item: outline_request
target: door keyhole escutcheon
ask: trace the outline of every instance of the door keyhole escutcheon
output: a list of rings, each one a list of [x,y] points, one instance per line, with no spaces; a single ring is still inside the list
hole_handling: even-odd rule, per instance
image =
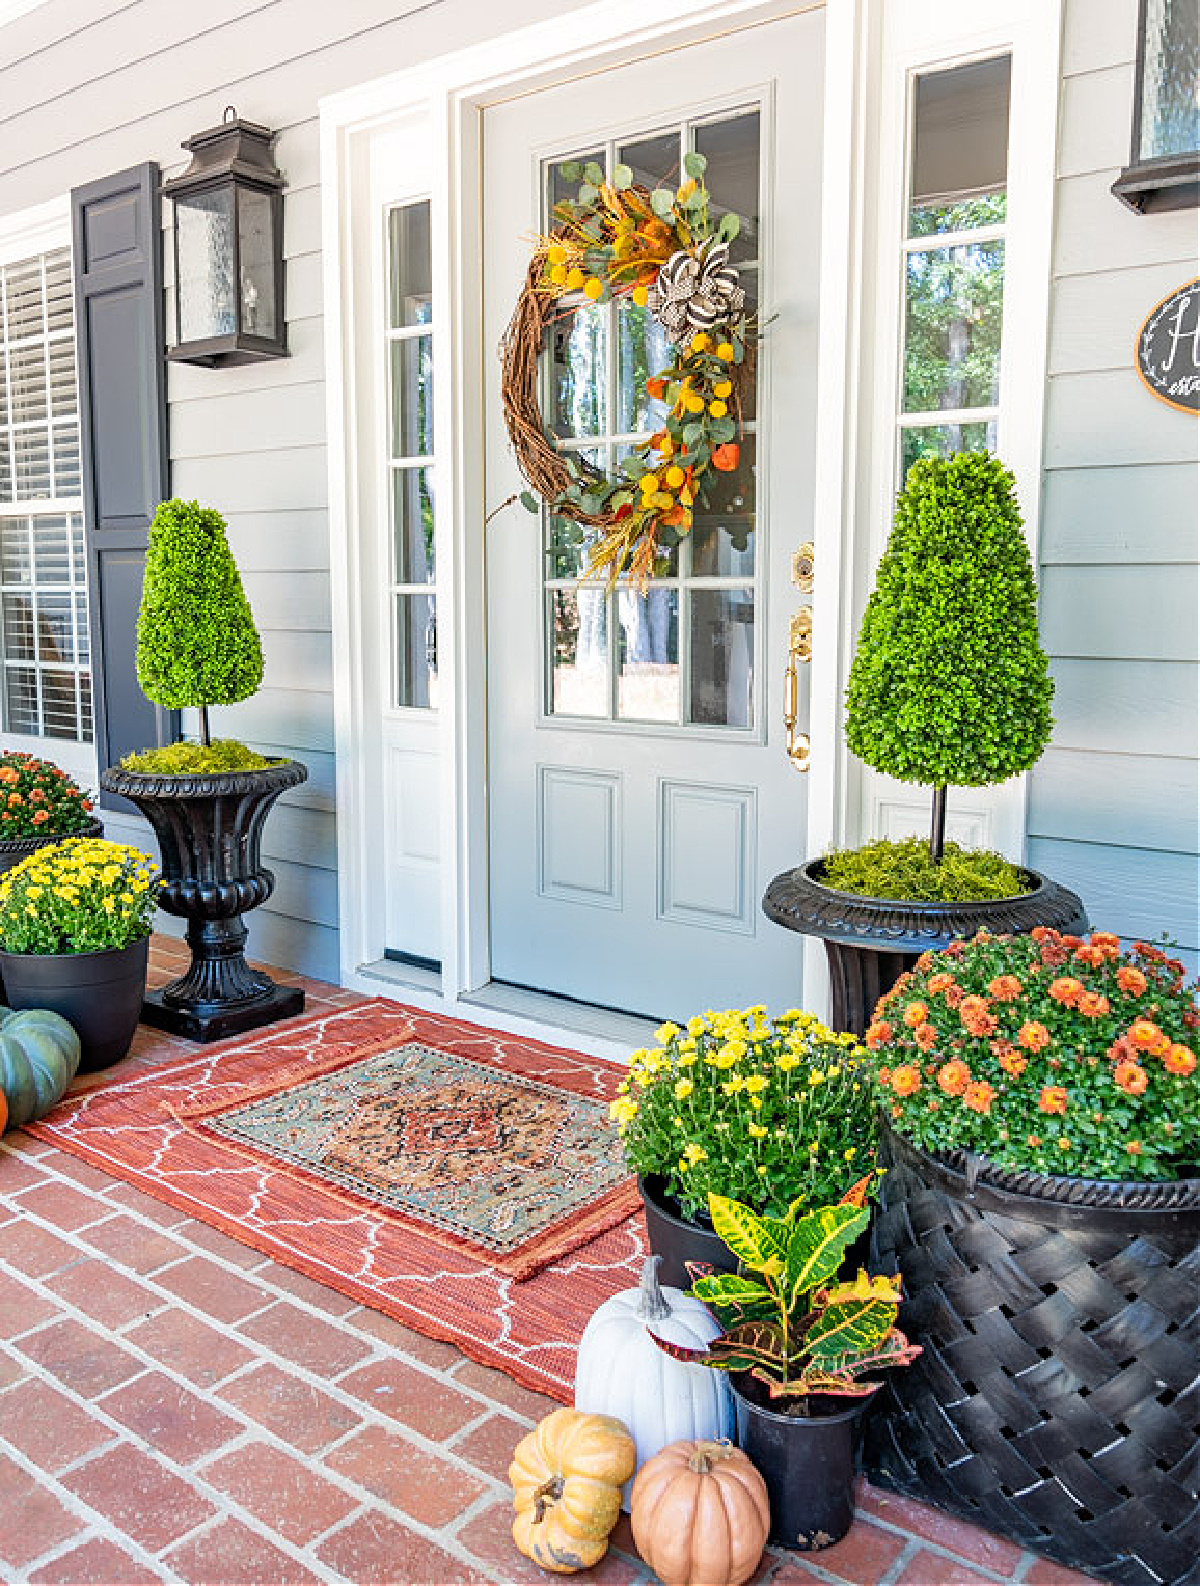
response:
[[[799,713],[799,665],[810,663],[812,654],[812,606],[804,605],[797,610],[790,620],[788,654],[785,676],[784,701],[785,746],[789,759],[798,771],[807,772],[811,759],[811,741],[809,735],[796,730]],[[801,593],[810,594],[813,587],[815,549],[812,542],[804,542],[792,557],[791,580]]]

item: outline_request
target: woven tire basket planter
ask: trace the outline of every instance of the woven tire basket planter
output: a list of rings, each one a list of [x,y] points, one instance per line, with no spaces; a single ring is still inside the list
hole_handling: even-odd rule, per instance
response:
[[[1198,1580],[1197,1445],[1200,1427],[1196,1382],[1200,1351],[1200,1179],[1135,1185],[1004,1172],[959,1153],[936,1160],[885,1128],[880,1157],[887,1169],[873,1231],[873,1270],[902,1273],[905,1298],[898,1323],[925,1353],[904,1371],[889,1373],[867,1420],[864,1464],[877,1483],[932,1502],[1063,1563],[1127,1586]]]

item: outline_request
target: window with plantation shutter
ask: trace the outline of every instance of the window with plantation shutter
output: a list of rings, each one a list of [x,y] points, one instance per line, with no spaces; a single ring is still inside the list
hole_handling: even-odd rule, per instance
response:
[[[0,722],[6,737],[45,738],[90,743],[93,734],[71,251],[66,247],[0,265],[0,695]]]

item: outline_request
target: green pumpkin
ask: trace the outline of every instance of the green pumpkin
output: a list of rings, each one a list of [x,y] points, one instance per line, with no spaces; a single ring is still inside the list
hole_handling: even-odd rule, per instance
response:
[[[61,1098],[79,1066],[81,1051],[80,1038],[66,1019],[51,1011],[38,1009],[15,1011],[0,1006],[0,1088],[8,1104],[8,1127],[15,1128],[45,1115]]]

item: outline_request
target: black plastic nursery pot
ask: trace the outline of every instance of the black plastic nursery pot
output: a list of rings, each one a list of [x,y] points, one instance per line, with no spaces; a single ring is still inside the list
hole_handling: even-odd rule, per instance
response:
[[[148,956],[148,937],[121,948],[71,954],[18,954],[0,950],[0,966],[8,1005],[15,1009],[44,1009],[60,1014],[73,1026],[81,1041],[79,1072],[93,1072],[110,1067],[127,1054],[138,1025],[146,985]]]
[[[1120,1183],[1004,1171],[961,1152],[937,1159],[885,1129],[880,1158],[887,1168],[874,1225],[873,1270],[902,1273],[904,1298],[898,1326],[925,1350],[911,1366],[888,1375],[865,1423],[865,1466],[874,1482],[935,1504],[1065,1564],[1125,1586],[1162,1586],[1194,1579],[1200,1522],[1196,1457],[1200,1428],[1196,1381],[1200,1349],[1200,1177],[1159,1183]]]
[[[689,1289],[693,1281],[687,1267],[688,1262],[702,1263],[719,1272],[736,1272],[738,1264],[709,1223],[685,1218],[677,1202],[667,1194],[664,1181],[655,1175],[637,1181],[643,1200],[651,1252],[661,1257],[658,1275],[660,1283],[684,1290]]]
[[[833,1029],[864,1036],[877,1002],[924,951],[942,949],[956,938],[971,938],[983,929],[995,934],[1024,934],[1040,926],[1078,935],[1089,928],[1082,900],[1073,892],[1032,869],[1024,870],[1033,886],[1030,892],[1005,899],[946,903],[909,901],[861,896],[833,889],[822,882],[824,860],[818,859],[776,876],[767,887],[762,906],[767,917],[785,928],[821,938],[825,943],[831,979]]]
[[[5,873],[29,855],[43,848],[62,842],[77,839],[95,839],[103,836],[103,826],[101,820],[92,817],[82,829],[68,833],[53,833],[0,840],[0,875]]]
[[[192,961],[184,976],[145,997],[141,1018],[150,1025],[197,1041],[214,1041],[296,1015],[304,1009],[304,993],[300,987],[281,986],[246,963],[244,949],[248,932],[241,916],[264,903],[274,891],[274,876],[261,860],[262,831],[271,808],[281,793],[306,781],[307,769],[296,761],[285,761],[257,770],[194,776],[167,776],[137,773],[113,767],[103,773],[100,786],[133,802],[148,819],[159,842],[164,884],[158,903],[167,912],[186,919]]]
[[[730,1378],[734,1398],[738,1445],[764,1477],[768,1492],[771,1515],[770,1542],[796,1551],[817,1551],[836,1544],[849,1530],[854,1517],[855,1424],[864,1406],[860,1399],[826,1416],[790,1415],[769,1408],[758,1398],[767,1392],[743,1376]]]

